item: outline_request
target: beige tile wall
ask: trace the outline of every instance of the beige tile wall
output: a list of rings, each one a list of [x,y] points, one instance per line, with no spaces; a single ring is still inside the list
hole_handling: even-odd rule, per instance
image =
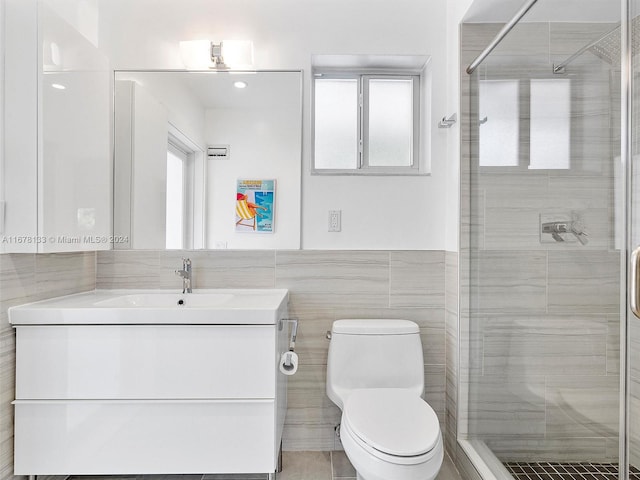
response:
[[[11,404],[15,397],[15,333],[8,321],[7,311],[9,307],[48,298],[95,289],[96,267],[96,253],[65,253],[40,255],[30,254],[0,254],[0,438],[0,480],[13,479],[13,408]]]
[[[461,144],[460,340],[461,344],[458,430],[462,437],[482,439],[501,460],[541,460],[609,461],[617,459],[619,350],[620,254],[614,228],[615,143],[620,137],[615,135],[619,78],[614,69],[588,52],[570,66],[572,83],[571,169],[565,170],[528,170],[528,108],[526,95],[521,103],[521,136],[520,165],[516,167],[479,167],[477,147],[480,129],[471,108],[478,101],[476,78],[461,73]],[[478,70],[479,79],[515,78],[525,80],[531,78],[551,78],[551,63],[560,62],[613,26],[600,24],[530,23],[518,25]],[[562,215],[574,211],[581,215],[589,235],[589,243],[542,243],[539,232],[540,215]],[[461,64],[463,69],[493,37],[501,25],[464,25],[461,38]]]
[[[456,462],[457,444],[457,414],[458,392],[458,315],[458,253],[447,251],[445,255],[445,329],[446,337],[445,341],[446,385],[446,406],[445,413],[446,433],[445,438],[446,448],[452,459]]]
[[[446,395],[445,296],[445,252],[437,251],[217,251],[166,252],[162,251],[108,251],[98,253],[97,288],[180,288],[182,281],[172,272],[180,266],[182,255],[192,259],[195,288],[287,288],[290,292],[290,314],[301,320],[296,348],[300,358],[300,369],[289,381],[288,408],[283,444],[285,450],[332,450],[341,448],[339,440],[335,437],[334,428],[340,421],[340,411],[326,396],[325,389],[328,342],[325,337],[333,321],[342,318],[393,318],[413,320],[419,324],[424,346],[426,398],[438,414],[444,432]],[[455,397],[449,386],[449,397]],[[450,263],[450,271],[456,268]]]

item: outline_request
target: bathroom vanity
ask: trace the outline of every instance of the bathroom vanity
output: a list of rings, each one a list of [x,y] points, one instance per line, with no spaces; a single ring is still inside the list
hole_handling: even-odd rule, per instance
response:
[[[96,291],[53,299],[12,308],[8,315],[16,331],[15,475],[233,473],[272,473],[276,471],[286,410],[286,377],[277,369],[281,354],[288,350],[287,290],[202,290],[186,295],[165,291]]]

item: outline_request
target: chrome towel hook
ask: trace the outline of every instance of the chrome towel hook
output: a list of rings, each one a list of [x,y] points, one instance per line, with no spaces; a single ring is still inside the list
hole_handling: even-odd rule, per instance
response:
[[[453,114],[447,118],[448,117],[443,117],[441,121],[438,124],[438,128],[451,128],[456,122],[457,124],[457,114],[455,113]]]

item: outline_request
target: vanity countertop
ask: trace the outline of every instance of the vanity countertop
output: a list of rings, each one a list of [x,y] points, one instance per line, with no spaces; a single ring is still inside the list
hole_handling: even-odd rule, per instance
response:
[[[275,324],[279,320],[278,312],[288,301],[288,289],[197,289],[190,293],[183,294],[175,290],[158,290],[129,289],[125,290],[97,290],[49,299],[9,308],[9,322],[15,326],[24,325],[61,325],[74,324],[85,325],[130,324],[137,325],[146,324],[243,325]]]

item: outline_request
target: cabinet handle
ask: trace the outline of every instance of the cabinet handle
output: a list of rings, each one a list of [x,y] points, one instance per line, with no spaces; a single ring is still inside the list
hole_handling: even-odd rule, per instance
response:
[[[629,293],[630,301],[630,307],[632,312],[636,317],[640,318],[640,293],[639,289],[640,281],[639,277],[640,273],[640,245],[631,253],[630,268],[631,271],[630,276],[630,289]]]

